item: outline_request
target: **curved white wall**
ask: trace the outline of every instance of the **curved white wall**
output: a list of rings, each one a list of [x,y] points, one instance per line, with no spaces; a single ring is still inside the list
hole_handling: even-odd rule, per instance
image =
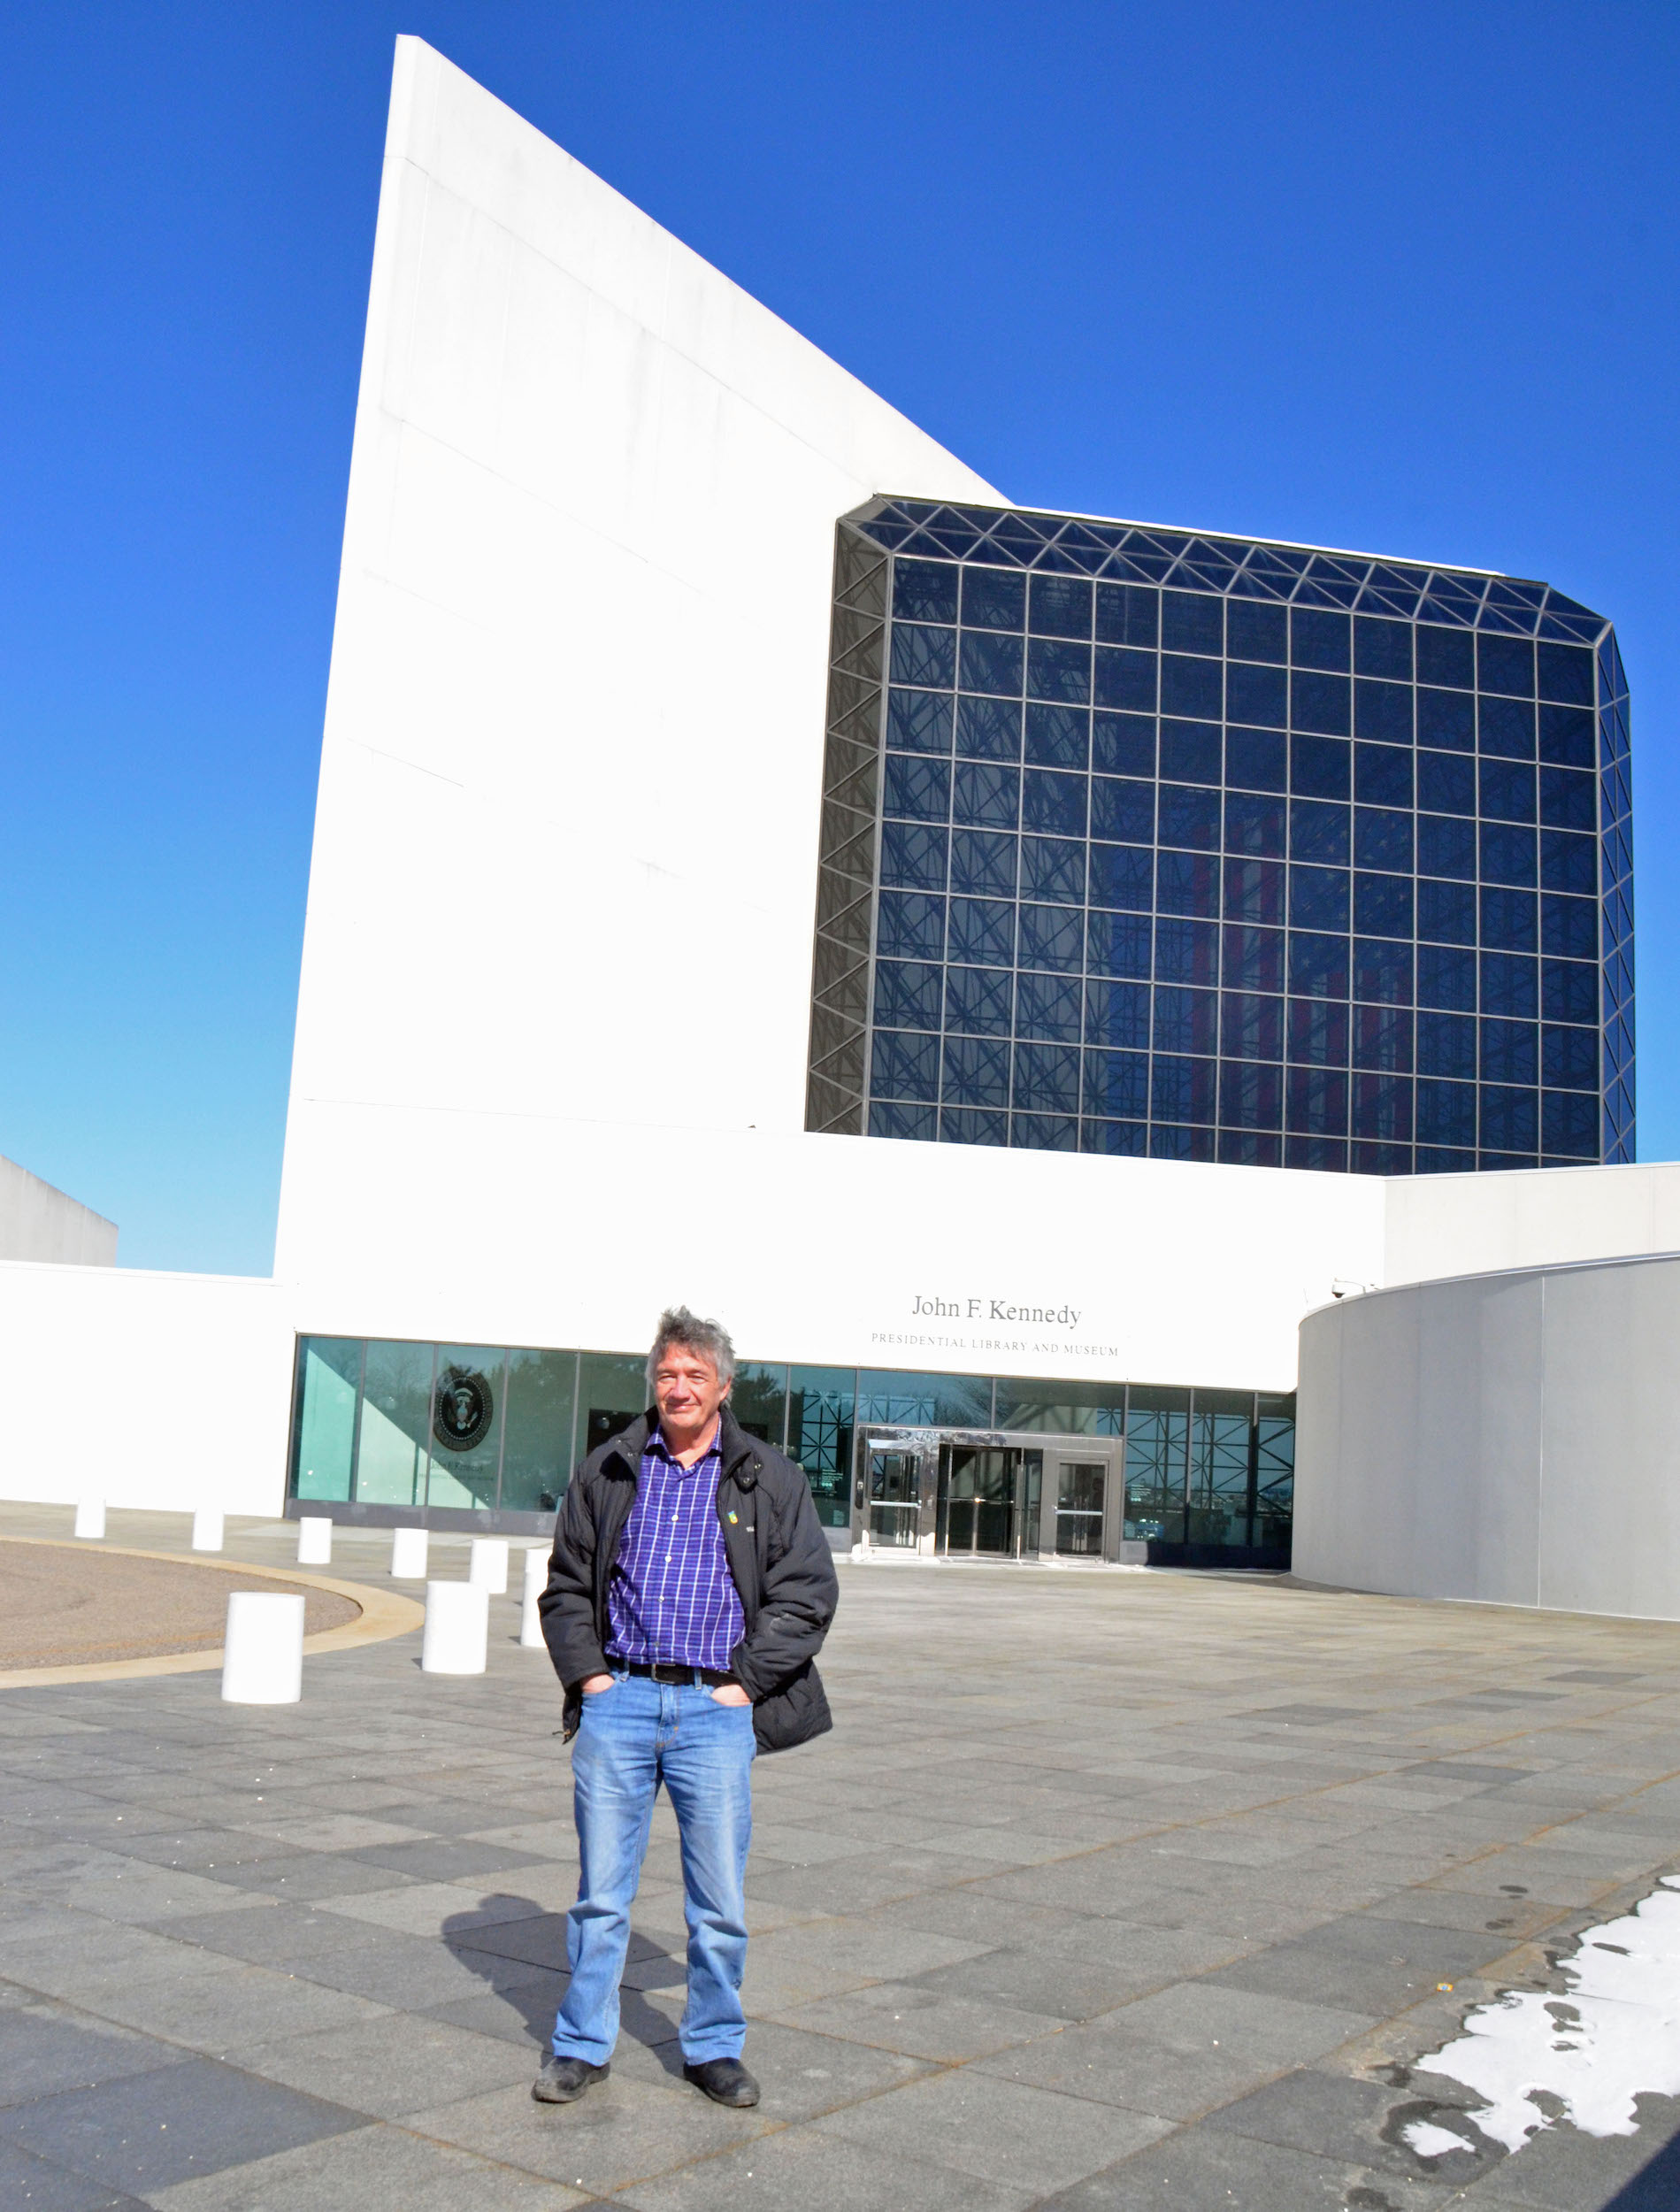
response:
[[[1680,1344],[1680,1254],[1451,1279],[1371,1294],[1310,1313],[1301,1325],[1294,1569],[1304,1579],[1388,1593],[1659,1618],[1680,1618],[1680,1435],[1676,1425],[1676,1352]]]

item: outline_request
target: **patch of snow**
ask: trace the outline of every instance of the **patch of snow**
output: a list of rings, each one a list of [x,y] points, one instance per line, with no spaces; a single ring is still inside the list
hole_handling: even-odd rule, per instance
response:
[[[1642,2093],[1680,2095],[1680,1878],[1667,1878],[1632,1913],[1584,1932],[1575,1956],[1560,1965],[1570,1985],[1563,1995],[1514,1991],[1467,2014],[1461,2036],[1417,2062],[1419,2068],[1461,2082],[1487,2101],[1469,2116],[1483,2132],[1514,2152],[1555,2117],[1567,2117],[1582,2131],[1599,2137],[1636,2132],[1635,2097]],[[1562,2109],[1547,2114],[1536,2101],[1553,2099]]]
[[[1425,2121],[1415,2121],[1401,2130],[1403,2139],[1420,2158],[1436,2158],[1453,2151],[1474,2151],[1474,2146],[1459,2134]]]

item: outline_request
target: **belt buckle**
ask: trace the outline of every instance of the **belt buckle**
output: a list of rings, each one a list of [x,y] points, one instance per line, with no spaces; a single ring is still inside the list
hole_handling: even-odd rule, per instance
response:
[[[670,1685],[692,1685],[694,1671],[691,1667],[679,1666],[672,1663],[656,1663],[652,1669],[653,1678],[659,1683]]]

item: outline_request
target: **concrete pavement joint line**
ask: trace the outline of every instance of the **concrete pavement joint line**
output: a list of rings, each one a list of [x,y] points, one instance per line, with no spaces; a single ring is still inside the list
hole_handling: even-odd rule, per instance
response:
[[[100,1544],[100,1555],[141,1558],[311,1587],[349,1599],[361,1609],[358,1619],[305,1638],[303,1649],[306,1657],[381,1642],[410,1632],[424,1624],[424,1608],[414,1600],[397,1594],[304,1571],[204,1556]],[[148,1678],[221,1668],[224,1649],[219,1647],[145,1658],[0,1671],[0,1690]],[[74,1551],[88,1548],[77,1540],[0,1533],[0,1542]]]

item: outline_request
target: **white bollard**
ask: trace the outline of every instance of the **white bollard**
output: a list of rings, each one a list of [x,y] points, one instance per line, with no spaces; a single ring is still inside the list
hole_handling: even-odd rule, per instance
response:
[[[549,1555],[540,1548],[528,1548],[525,1554],[519,1645],[525,1648],[545,1648],[545,1642],[537,1603],[548,1582]]]
[[[106,1508],[103,1499],[82,1499],[77,1505],[73,1532],[76,1538],[86,1540],[103,1540],[106,1532]]]
[[[225,1517],[222,1509],[211,1507],[200,1507],[195,1510],[192,1528],[191,1548],[196,1552],[221,1552],[225,1539]]]
[[[427,1571],[429,1538],[425,1528],[399,1527],[394,1530],[390,1573],[394,1578],[425,1580]]]
[[[427,1582],[422,1653],[423,1671],[455,1675],[482,1674],[487,1669],[489,1591],[469,1582]]]
[[[333,1523],[328,1517],[302,1517],[298,1524],[297,1561],[299,1564],[322,1565],[330,1564],[332,1553]]]
[[[510,1544],[507,1539],[488,1537],[472,1539],[468,1582],[493,1594],[505,1594],[508,1587]]]
[[[302,1594],[234,1591],[228,1598],[221,1694],[224,1701],[275,1705],[301,1700],[305,1600]]]

